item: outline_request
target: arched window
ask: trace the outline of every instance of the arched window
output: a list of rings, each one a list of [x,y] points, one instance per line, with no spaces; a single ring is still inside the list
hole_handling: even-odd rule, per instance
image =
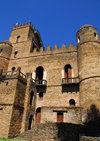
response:
[[[70,99],[69,102],[70,106],[75,106],[75,100],[74,99]]]
[[[39,95],[39,101],[42,101],[43,99],[43,92],[40,92]]]
[[[16,68],[14,67],[12,67],[12,74],[13,74]]]
[[[31,90],[30,97],[30,105],[32,105],[33,101],[34,92],[32,91]]]
[[[14,57],[15,59],[18,53],[17,49],[14,53]]]
[[[42,84],[43,82],[43,70],[44,70],[42,66],[41,66],[37,68],[36,71],[36,84]]]
[[[36,113],[36,124],[40,123],[41,117],[41,108],[39,108],[41,107],[37,108]]]
[[[16,39],[16,43],[20,42],[19,41],[19,38],[22,36],[18,35]]]
[[[71,78],[70,80],[71,76],[71,65],[69,64],[67,65],[65,65],[64,70],[64,74],[65,82],[71,82]]]

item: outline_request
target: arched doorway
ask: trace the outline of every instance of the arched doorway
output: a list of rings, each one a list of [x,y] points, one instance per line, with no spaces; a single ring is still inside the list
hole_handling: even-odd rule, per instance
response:
[[[37,108],[36,113],[36,124],[40,123],[41,117],[41,108]]]
[[[36,71],[36,84],[42,84],[43,83],[42,79],[43,81],[43,69],[44,71],[43,66],[42,68],[41,66],[37,68]]]
[[[29,125],[28,129],[31,129],[32,125],[32,123],[33,115],[31,115],[29,119]]]
[[[67,66],[66,64],[64,68],[65,72],[64,74],[65,82],[70,83],[71,81],[72,80],[68,78],[71,78],[71,65],[68,64]]]

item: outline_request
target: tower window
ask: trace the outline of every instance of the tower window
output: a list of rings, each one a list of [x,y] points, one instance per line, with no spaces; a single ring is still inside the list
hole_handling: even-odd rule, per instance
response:
[[[2,53],[3,49],[2,47],[0,50],[0,55]]]
[[[94,33],[95,38],[97,39],[97,35],[98,34]]]
[[[77,40],[78,43],[80,43],[80,37],[78,37]]]
[[[70,106],[75,106],[75,100],[74,99],[70,99],[69,102]]]
[[[17,44],[19,42],[19,38],[22,36],[18,35],[16,41]]]
[[[14,57],[15,59],[18,53],[18,51],[15,51],[14,53]]]

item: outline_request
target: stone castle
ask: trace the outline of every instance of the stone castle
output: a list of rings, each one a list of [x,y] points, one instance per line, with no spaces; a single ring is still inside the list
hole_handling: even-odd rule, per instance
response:
[[[77,46],[73,46],[73,43],[69,43],[69,48],[64,43],[60,49],[55,45],[53,51],[49,45],[45,52],[44,49],[41,37],[39,32],[33,26],[30,21],[29,25],[28,23],[14,27],[12,31],[10,36],[9,41],[2,41],[0,44],[0,137],[6,137],[4,138],[12,137],[16,136],[24,132],[29,129],[33,128],[36,124],[50,122],[60,122],[80,124],[82,122],[87,122],[93,118],[88,119],[87,115],[91,105],[95,105],[100,111],[100,47],[100,41],[97,29],[90,25],[85,25],[80,28],[76,35],[77,41]]]

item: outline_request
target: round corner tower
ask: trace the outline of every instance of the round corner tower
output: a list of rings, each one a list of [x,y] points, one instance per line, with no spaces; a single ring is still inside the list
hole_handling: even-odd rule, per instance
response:
[[[0,44],[0,69],[3,69],[3,71],[7,71],[8,66],[10,57],[12,52],[12,43],[10,41],[4,40],[6,41],[2,41]]]
[[[90,111],[92,112],[93,109],[92,108],[94,107],[96,111],[96,109],[100,110],[100,41],[97,29],[90,25],[85,25],[81,27],[77,33],[77,42],[78,60],[78,69],[79,73],[80,87],[79,85],[80,91],[80,105],[82,110],[83,108],[82,116],[82,120],[85,121],[90,121],[87,119],[91,118],[92,120],[92,117],[88,117]]]

